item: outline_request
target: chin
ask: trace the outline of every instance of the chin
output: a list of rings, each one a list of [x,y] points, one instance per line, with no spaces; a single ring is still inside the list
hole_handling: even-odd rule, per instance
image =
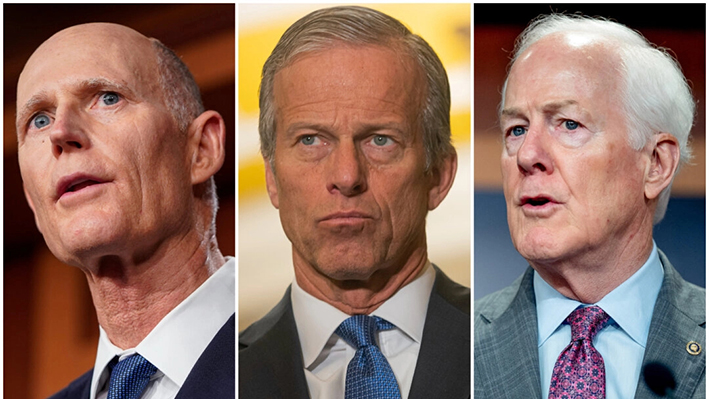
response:
[[[68,228],[62,229],[55,238],[45,239],[50,250],[58,259],[65,263],[76,266],[82,265],[84,260],[109,254],[119,247],[125,247],[125,245],[116,246],[116,243],[125,243],[126,241],[118,229],[111,228],[112,224],[105,222],[96,222],[92,223],[87,221],[87,223],[74,223]]]
[[[565,251],[564,250],[563,238],[556,235],[545,230],[541,232],[533,230],[525,234],[521,234],[520,237],[513,239],[514,246],[523,258],[531,262],[539,262],[552,261],[563,257]]]
[[[369,279],[376,270],[374,266],[368,263],[363,263],[361,260],[357,261],[349,261],[344,259],[340,259],[335,262],[327,262],[319,263],[319,268],[322,273],[332,280],[341,281],[365,281]]]

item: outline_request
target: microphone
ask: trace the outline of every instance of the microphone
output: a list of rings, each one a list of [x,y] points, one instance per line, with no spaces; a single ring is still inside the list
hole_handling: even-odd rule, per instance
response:
[[[676,383],[672,371],[665,365],[659,362],[652,362],[645,365],[643,369],[643,374],[645,382],[650,390],[661,397],[673,398],[674,391],[676,387]]]

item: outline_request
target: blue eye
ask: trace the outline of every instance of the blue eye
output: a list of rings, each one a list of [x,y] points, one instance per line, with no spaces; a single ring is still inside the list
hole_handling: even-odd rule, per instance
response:
[[[36,128],[41,129],[45,127],[50,124],[51,120],[50,119],[47,115],[43,114],[39,114],[33,118],[31,122]]]
[[[384,146],[388,144],[390,140],[390,138],[386,136],[378,135],[372,139],[372,143],[376,146]]]
[[[301,138],[300,141],[303,144],[309,146],[314,144],[315,142],[315,136],[309,135]]]
[[[116,93],[112,92],[108,92],[103,94],[102,94],[100,98],[102,102],[106,105],[113,105],[119,102],[120,100],[120,96]]]
[[[510,131],[510,132],[512,135],[517,137],[522,135],[526,133],[526,129],[524,127],[518,126],[514,126]]]
[[[571,120],[566,120],[564,123],[566,129],[570,130],[574,130],[578,128],[579,127],[579,123],[575,121]]]

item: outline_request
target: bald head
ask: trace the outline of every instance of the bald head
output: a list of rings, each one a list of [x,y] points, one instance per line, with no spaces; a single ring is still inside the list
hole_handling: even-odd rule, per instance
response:
[[[19,122],[28,101],[33,101],[29,93],[34,87],[28,83],[37,80],[37,76],[47,76],[47,71],[54,71],[56,76],[62,77],[66,70],[72,70],[74,65],[97,66],[104,68],[107,74],[117,67],[123,67],[135,80],[136,87],[147,93],[153,94],[150,98],[165,105],[177,122],[179,131],[185,131],[190,122],[204,111],[199,88],[189,70],[175,53],[156,39],[147,37],[128,27],[110,23],[89,23],[69,27],[57,33],[44,42],[31,56],[21,74],[18,82],[17,113]]]
[[[18,82],[17,111],[18,156],[26,195],[35,215],[37,224],[53,252],[68,263],[80,264],[79,254],[95,253],[99,249],[110,252],[113,244],[123,248],[132,241],[138,249],[153,238],[153,243],[180,233],[180,229],[197,225],[213,231],[217,206],[213,175],[222,163],[223,121],[216,111],[204,112],[197,86],[187,68],[174,53],[159,42],[121,25],[102,23],[91,23],[68,28],[57,33],[42,44],[28,60]],[[217,143],[202,159],[205,139]]]

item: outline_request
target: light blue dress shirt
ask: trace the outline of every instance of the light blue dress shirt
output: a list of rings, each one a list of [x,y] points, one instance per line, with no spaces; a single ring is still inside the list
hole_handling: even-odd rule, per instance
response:
[[[585,304],[565,297],[553,288],[535,272],[533,281],[537,311],[539,360],[543,398],[548,398],[550,384],[554,366],[560,354],[571,341],[571,327],[565,320],[571,312],[580,306],[598,305],[611,317],[611,322],[595,336],[593,345],[603,357],[606,371],[606,399],[625,399],[634,397],[639,378],[654,306],[662,284],[664,271],[658,255],[657,248],[653,240],[653,248],[649,258],[637,272],[595,304]]]

